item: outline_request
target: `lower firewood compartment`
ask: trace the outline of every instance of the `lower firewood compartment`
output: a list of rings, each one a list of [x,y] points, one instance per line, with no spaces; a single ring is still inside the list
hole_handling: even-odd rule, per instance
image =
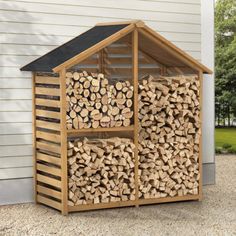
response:
[[[134,145],[131,139],[123,138],[114,137],[116,138],[102,139],[89,139],[85,138],[73,140],[68,143],[68,160],[69,180],[68,184],[69,190],[69,197],[68,204],[71,206],[85,204],[93,204],[115,202],[131,200],[135,200],[134,164]]]

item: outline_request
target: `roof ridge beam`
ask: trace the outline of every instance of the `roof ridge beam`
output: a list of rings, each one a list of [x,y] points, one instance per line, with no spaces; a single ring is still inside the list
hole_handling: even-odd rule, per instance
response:
[[[104,22],[98,23],[94,26],[102,26],[115,25],[119,25],[130,24],[134,24],[138,25],[136,24],[142,24],[140,23],[144,24],[144,22],[140,20],[133,20],[129,21],[124,21],[108,22]]]

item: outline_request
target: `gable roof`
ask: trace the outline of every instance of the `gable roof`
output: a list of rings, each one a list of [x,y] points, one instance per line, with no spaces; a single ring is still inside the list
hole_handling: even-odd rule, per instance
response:
[[[139,46],[142,50],[147,52],[155,60],[167,66],[185,67],[188,66],[195,70],[200,70],[204,73],[212,74],[212,71],[201,63],[179,48],[159,34],[147,26],[142,21],[136,20],[135,21],[106,23],[101,23],[82,34],[71,40],[32,62],[21,68],[22,71],[57,72],[64,67],[69,68],[74,62],[78,63],[112,43],[136,29],[137,29],[140,35]]]
[[[127,24],[122,24],[120,25],[110,25],[96,26],[92,28],[71,40],[37,59],[21,68],[22,71],[33,71],[52,72],[55,67],[61,64],[79,54],[89,48],[93,46],[110,36],[119,31],[127,26]]]

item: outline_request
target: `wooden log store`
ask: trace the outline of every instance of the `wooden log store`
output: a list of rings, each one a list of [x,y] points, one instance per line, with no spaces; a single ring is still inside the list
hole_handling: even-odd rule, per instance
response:
[[[202,164],[201,141],[202,93],[203,73],[213,73],[209,69],[174,45],[150,28],[143,21],[134,21],[99,24],[75,38],[25,66],[20,69],[24,71],[32,71],[33,77],[33,137],[35,202],[49,206],[58,210],[65,215],[71,212],[95,209],[135,206],[158,203],[202,199]]]

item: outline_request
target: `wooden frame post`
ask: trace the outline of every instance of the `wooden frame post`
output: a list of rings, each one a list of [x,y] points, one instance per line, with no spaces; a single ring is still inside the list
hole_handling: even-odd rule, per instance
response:
[[[202,193],[202,177],[203,173],[202,168],[203,170],[202,155],[202,122],[202,115],[203,99],[202,100],[203,92],[203,72],[201,71],[199,71],[199,79],[200,85],[199,92],[199,96],[200,102],[199,100],[200,106],[200,133],[199,150],[199,171],[200,175],[199,184],[199,201],[202,201],[203,194]]]
[[[60,135],[61,141],[61,164],[62,162],[61,169],[61,181],[62,187],[61,185],[62,196],[61,200],[62,206],[61,210],[63,215],[67,215],[68,213],[68,183],[67,162],[67,138],[66,117],[66,71],[64,68],[60,73],[60,78],[59,76],[60,82],[60,105],[61,103],[60,110],[60,121],[61,131]]]
[[[37,163],[36,154],[36,119],[35,102],[35,79],[36,73],[34,72],[32,72],[32,140],[33,158],[33,171],[34,189],[34,202],[37,203],[37,171],[36,167]]]
[[[99,56],[98,61],[99,59],[99,72],[103,73],[104,75],[104,49],[101,49],[98,54]]]
[[[134,139],[135,149],[134,153],[135,163],[135,190],[136,206],[138,206],[139,192],[139,185],[138,166],[138,161],[139,163],[138,156],[138,134],[139,126],[138,121],[139,123],[138,116],[138,31],[139,30],[135,29],[132,34],[132,66],[134,93]]]

